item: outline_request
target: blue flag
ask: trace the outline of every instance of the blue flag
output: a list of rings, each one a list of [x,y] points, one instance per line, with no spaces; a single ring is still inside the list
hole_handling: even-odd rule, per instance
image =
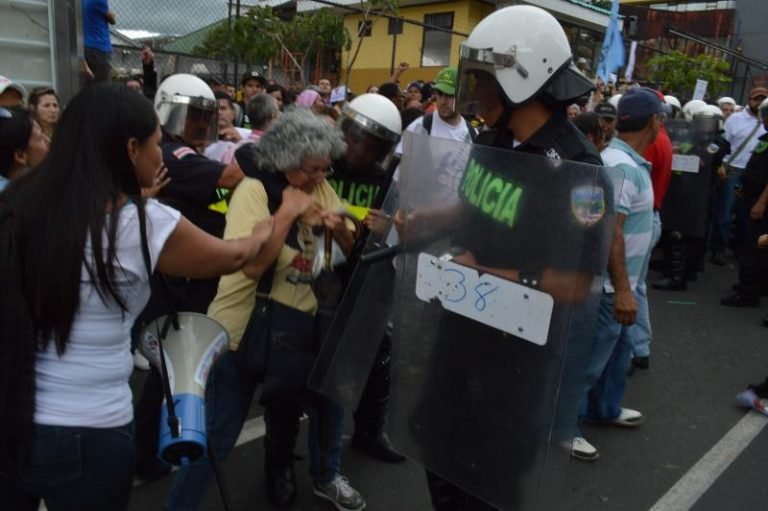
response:
[[[601,51],[600,57],[598,62],[597,75],[604,83],[608,83],[611,74],[617,72],[625,63],[625,50],[622,36],[619,24],[619,0],[612,0],[610,19],[606,32]]]

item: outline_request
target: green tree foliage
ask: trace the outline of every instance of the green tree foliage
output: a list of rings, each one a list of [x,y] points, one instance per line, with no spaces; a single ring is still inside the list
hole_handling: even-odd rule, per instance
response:
[[[207,34],[202,44],[195,49],[196,55],[219,59],[223,58],[236,59],[248,66],[265,63],[276,56],[282,48],[296,67],[303,82],[307,62],[319,52],[328,53],[335,53],[344,48],[349,49],[350,38],[344,26],[342,18],[329,9],[323,9],[299,15],[288,21],[282,19],[269,7],[254,7],[246,14],[232,21],[231,30],[226,22],[222,22]]]
[[[706,80],[708,84],[708,94],[713,95],[724,92],[733,79],[729,74],[730,66],[728,62],[722,59],[708,55],[702,54],[692,57],[678,51],[674,51],[667,54],[655,56],[648,61],[652,79],[661,83],[665,91],[674,92],[683,97],[691,97],[698,79]]]

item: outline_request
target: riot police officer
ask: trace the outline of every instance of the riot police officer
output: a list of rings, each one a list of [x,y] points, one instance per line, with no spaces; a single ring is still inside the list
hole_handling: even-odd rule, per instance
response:
[[[219,237],[223,236],[228,196],[245,175],[235,161],[227,166],[209,159],[201,153],[205,146],[216,141],[218,137],[217,102],[212,91],[204,81],[194,75],[178,74],[166,79],[159,87],[155,99],[155,106],[163,132],[162,153],[171,181],[162,191],[160,198],[178,209],[196,225],[210,234]],[[197,280],[169,280],[169,287],[174,305],[180,310],[205,313],[216,292],[217,279]]]
[[[364,223],[370,231],[379,231],[387,222],[387,216],[381,209],[386,195],[390,188],[394,167],[392,160],[393,150],[400,139],[402,128],[400,114],[392,102],[378,94],[365,94],[356,98],[345,107],[340,120],[340,125],[345,137],[347,148],[344,158],[333,163],[334,174],[327,179],[338,195]],[[390,392],[391,341],[388,332],[381,341],[375,361],[355,414],[355,432],[352,438],[352,447],[380,460],[388,462],[402,462],[405,458],[393,448],[384,430]],[[381,285],[390,285],[395,276],[392,266],[384,264],[385,275],[379,275],[378,279],[389,279]],[[372,322],[386,322],[389,318],[388,310],[378,310],[373,312]],[[349,281],[352,264],[347,266],[346,280]]]
[[[538,169],[522,168],[518,159],[506,165],[494,165],[494,176],[471,178],[469,169],[459,190],[461,202],[447,211],[413,211],[396,219],[406,237],[420,225],[450,230],[455,253],[445,256],[462,265],[547,292],[558,303],[586,301],[593,278],[604,271],[607,261],[605,238],[605,212],[609,210],[610,184],[601,180],[588,183],[590,205],[585,209],[596,213],[594,223],[581,225],[568,204],[583,183],[571,182],[567,172],[545,183],[536,182]],[[491,480],[499,470],[506,475],[506,486],[519,493],[524,475],[536,461],[541,432],[532,415],[545,404],[530,389],[544,383],[540,375],[550,366],[549,351],[532,349],[530,343],[494,342],[499,332],[456,315],[445,315],[438,328],[429,384],[422,399],[425,416],[441,414],[456,419],[452,432],[453,444],[442,445],[436,440],[423,450],[433,460],[446,459],[442,452],[458,449],[474,457],[488,459],[495,470],[481,475],[467,464],[464,474],[474,479],[463,487],[457,471],[450,482],[428,471],[428,480],[433,506],[437,510],[485,510],[496,509],[471,493],[500,491]],[[566,119],[565,106],[590,93],[594,85],[573,66],[571,49],[563,29],[554,17],[538,7],[517,5],[498,10],[480,22],[460,49],[457,111],[483,118],[489,128],[477,137],[477,144],[537,155],[562,164],[566,160],[596,165],[603,164],[594,146]],[[514,222],[500,222],[486,192],[499,178],[510,186],[533,189],[539,186],[548,189],[548,198],[516,205]],[[479,435],[469,438],[479,423],[498,421],[515,429],[496,433],[515,446],[515,457],[500,455],[504,448]],[[475,416],[473,422],[465,425],[459,416],[443,412],[453,404],[440,396],[452,392],[460,398],[452,406],[495,414],[495,420]],[[529,380],[520,387],[495,390],[506,393],[503,402],[490,396],[511,370]],[[565,263],[568,250],[579,251],[585,237],[596,249],[576,264]],[[569,423],[575,429],[576,409],[557,408],[553,423]],[[583,390],[583,374],[577,367],[565,378]],[[519,494],[509,506],[519,508],[524,497]],[[589,352],[588,342],[573,349]],[[578,401],[578,394],[564,399],[572,404]],[[483,354],[495,350],[497,360]],[[491,167],[491,163],[480,159],[478,165]],[[504,428],[500,422],[484,428]],[[481,158],[481,147],[472,151]],[[583,322],[577,313],[574,324]]]
[[[691,121],[674,120],[667,123],[675,154],[693,158],[696,163],[693,169],[674,168],[666,199],[661,210],[662,224],[666,232],[665,258],[668,264],[665,278],[653,284],[654,289],[680,291],[687,289],[687,281],[696,280],[698,268],[703,266],[703,262],[711,196],[717,178],[714,162],[720,148],[715,142],[723,117],[718,107],[712,105],[694,106],[689,109]]]

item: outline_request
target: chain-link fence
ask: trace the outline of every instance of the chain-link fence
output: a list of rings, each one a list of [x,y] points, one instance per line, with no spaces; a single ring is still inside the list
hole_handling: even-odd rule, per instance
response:
[[[225,83],[239,84],[238,76],[247,68],[255,68],[267,77],[285,85],[315,83],[322,78],[347,85],[355,92],[362,92],[370,85],[378,85],[389,80],[397,69],[403,86],[414,80],[431,81],[442,67],[457,64],[459,45],[477,22],[494,9],[494,5],[477,3],[457,4],[437,4],[402,7],[396,12],[391,9],[370,9],[365,5],[347,0],[301,0],[285,4],[274,0],[259,1],[249,0],[249,4],[230,1],[180,0],[157,3],[153,0],[111,0],[111,7],[118,19],[113,34],[113,69],[119,78],[141,73],[141,48],[146,43],[155,52],[155,67],[161,78],[180,71],[212,76]],[[284,24],[281,38],[268,31],[260,31],[261,25],[254,23],[245,36],[238,33],[238,19],[249,16],[253,7],[258,9],[271,8],[270,14]],[[269,38],[275,50],[271,56],[249,61],[239,56],[245,51],[237,46],[269,46]],[[321,11],[323,15],[316,18],[316,30],[320,31],[325,43],[308,43],[306,33],[313,29],[295,20],[315,15]],[[226,40],[230,44],[217,44],[216,37]],[[331,16],[337,20],[329,22]]]

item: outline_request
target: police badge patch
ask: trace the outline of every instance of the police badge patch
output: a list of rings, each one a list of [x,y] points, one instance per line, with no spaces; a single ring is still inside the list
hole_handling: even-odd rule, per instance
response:
[[[595,224],[601,220],[605,213],[605,195],[603,187],[589,185],[585,185],[572,190],[571,195],[571,210],[574,217],[582,226],[589,227]]]

